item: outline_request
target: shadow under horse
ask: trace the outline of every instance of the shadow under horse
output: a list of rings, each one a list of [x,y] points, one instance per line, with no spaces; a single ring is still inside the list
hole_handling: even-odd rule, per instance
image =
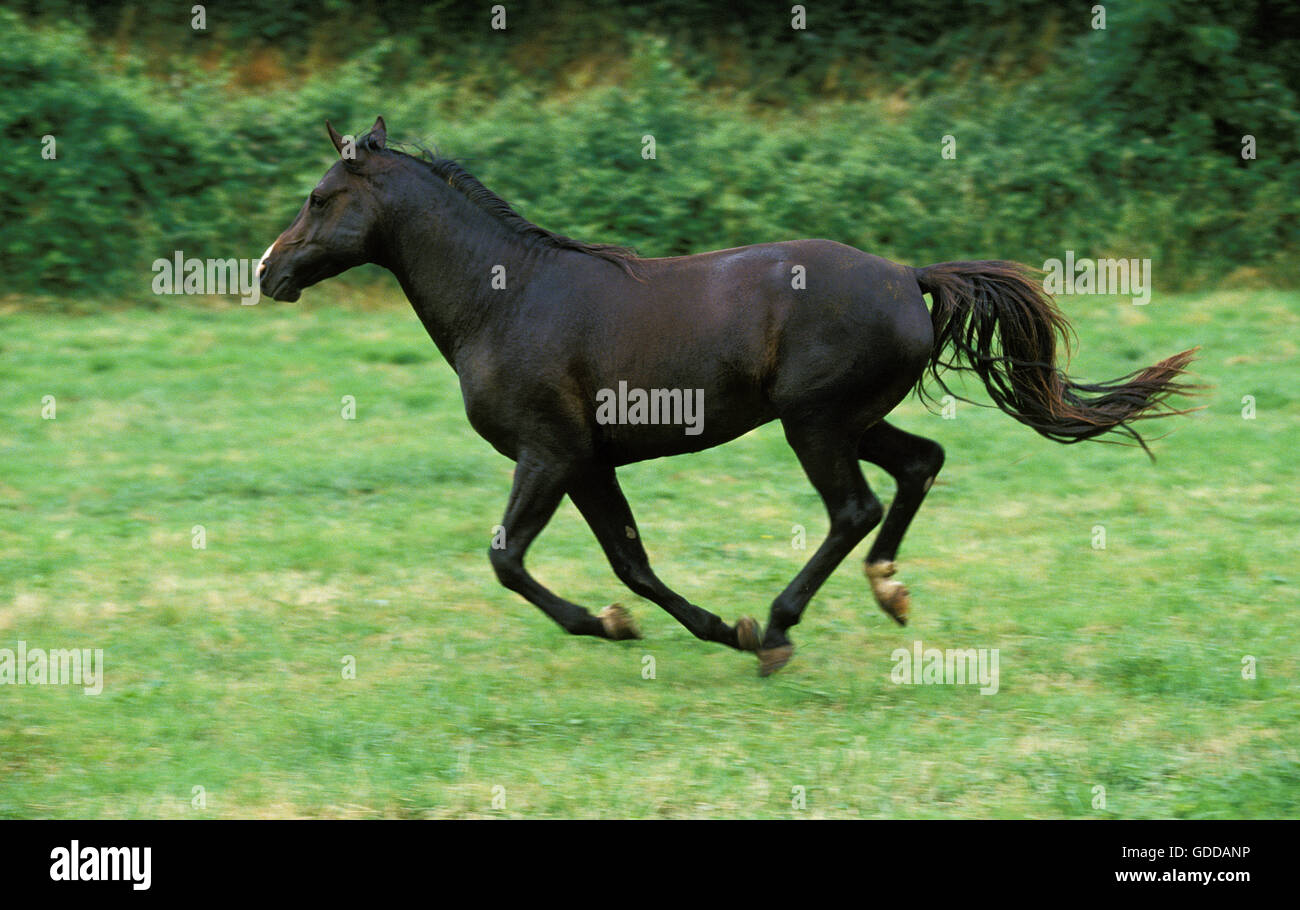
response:
[[[567,494],[589,524],[621,582],[669,612],[698,638],[757,654],[763,676],[781,668],[794,654],[789,632],[832,570],[883,520],[864,568],[878,605],[900,624],[909,616],[909,591],[893,577],[899,544],[945,460],[941,445],[897,428],[883,420],[929,374],[944,391],[943,369],[973,371],[998,407],[1047,438],[1068,444],[1115,432],[1146,448],[1133,422],[1180,412],[1166,400],[1192,388],[1178,381],[1195,349],[1105,384],[1076,383],[1058,367],[1058,348],[1069,344],[1070,326],[1027,266],[1005,261],[962,261],[913,269],[832,241],[813,239],[761,244],[680,257],[642,258],[622,246],[582,243],[531,224],[453,161],[389,149],[381,118],[355,141],[326,126],[339,157],[259,263],[261,290],[276,300],[295,301],[302,289],[363,263],[376,263],[394,273],[434,342],[458,375],[469,422],[496,450],[517,463],[499,539],[488,552],[497,577],[571,633],[621,640],[640,636],[629,612],[615,604],[595,615],[538,584],[523,564],[527,550]],[[829,535],[772,604],[766,629],[747,616],[732,625],[674,592],[654,574],[615,472],[620,465],[715,447],[776,419],[830,515]],[[877,464],[895,479],[898,490],[887,512],[864,480],[860,460]]]

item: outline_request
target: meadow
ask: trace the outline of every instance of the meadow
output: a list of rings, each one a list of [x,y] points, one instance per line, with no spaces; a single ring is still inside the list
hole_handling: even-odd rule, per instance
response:
[[[777,676],[758,679],[754,657],[698,642],[659,609],[624,589],[568,501],[530,552],[529,567],[554,591],[594,609],[619,601],[635,613],[645,639],[618,643],[570,637],[496,580],[485,556],[509,489],[512,465],[476,436],[465,419],[455,378],[389,279],[311,289],[297,305],[147,297],[78,313],[4,301],[0,365],[0,647],[103,648],[103,694],[68,685],[0,686],[0,817],[1073,817],[1297,817],[1300,798],[1297,595],[1300,292],[1234,290],[1155,295],[1146,307],[1121,298],[1062,297],[1080,338],[1072,373],[1105,380],[1197,344],[1203,411],[1151,424],[1157,463],[1125,446],[1052,444],[998,411],[959,402],[947,418],[908,398],[892,419],[945,445],[949,461],[902,547],[899,576],[913,591],[912,624],[900,629],[874,605],[861,570],[865,542],[831,577],[794,631],[796,658]],[[656,571],[671,587],[729,620],[766,609],[825,534],[826,514],[774,424],[717,450],[623,468],[621,475]],[[895,685],[892,651],[924,647],[999,649],[999,691],[983,696],[974,685]],[[867,465],[872,488],[887,500],[893,482]]]

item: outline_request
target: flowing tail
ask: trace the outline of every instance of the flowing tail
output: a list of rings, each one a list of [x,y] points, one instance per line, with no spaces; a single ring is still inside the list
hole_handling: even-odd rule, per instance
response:
[[[1068,355],[1073,330],[1052,299],[1032,277],[1032,268],[1009,261],[958,261],[913,270],[922,290],[932,295],[931,315],[935,338],[928,371],[943,390],[954,395],[939,375],[942,368],[969,371],[978,375],[999,408],[1047,438],[1063,443],[1074,443],[1112,432],[1125,435],[1151,455],[1142,436],[1130,425],[1137,420],[1188,413],[1189,409],[1176,409],[1166,402],[1171,395],[1186,395],[1198,387],[1179,382],[1197,349],[1191,349],[1112,381],[1095,384],[1074,383],[1057,364],[1058,335]],[[950,348],[953,354],[946,361],[943,354]]]

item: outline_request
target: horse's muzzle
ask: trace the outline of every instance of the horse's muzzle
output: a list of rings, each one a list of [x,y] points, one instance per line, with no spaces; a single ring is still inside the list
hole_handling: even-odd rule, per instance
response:
[[[275,300],[285,302],[293,302],[300,298],[301,288],[293,285],[287,275],[275,275],[275,268],[276,263],[271,261],[270,256],[275,246],[274,242],[263,254],[258,263],[257,272],[261,293],[270,297]]]

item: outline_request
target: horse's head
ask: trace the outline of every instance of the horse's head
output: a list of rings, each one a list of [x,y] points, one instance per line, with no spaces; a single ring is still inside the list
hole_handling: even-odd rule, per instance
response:
[[[386,128],[381,116],[369,132],[354,142],[343,137],[326,121],[327,131],[341,158],[325,174],[312,191],[292,223],[269,247],[259,262],[258,273],[262,292],[280,301],[296,301],[303,289],[355,266],[372,261],[383,212],[375,191],[374,178],[390,164],[382,153],[386,142]]]

